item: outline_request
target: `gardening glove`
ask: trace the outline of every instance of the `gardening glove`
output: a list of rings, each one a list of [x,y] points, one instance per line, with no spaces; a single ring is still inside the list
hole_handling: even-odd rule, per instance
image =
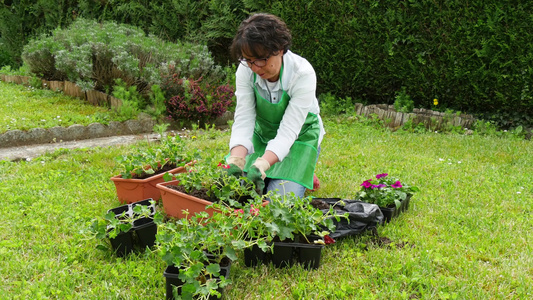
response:
[[[236,156],[230,156],[227,161],[229,167],[227,171],[229,175],[234,176],[238,178],[242,176],[243,176],[243,171],[245,163],[245,158],[240,157]]]
[[[266,160],[260,157],[261,158],[257,158],[247,173],[247,178],[254,183],[256,188],[256,192],[260,195],[262,195],[263,190],[265,186],[265,184],[264,180],[266,176],[265,172],[270,168],[270,163]]]

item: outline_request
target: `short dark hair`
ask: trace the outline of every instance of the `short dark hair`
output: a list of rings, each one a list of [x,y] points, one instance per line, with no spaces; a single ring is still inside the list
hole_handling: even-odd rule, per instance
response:
[[[250,57],[261,58],[274,54],[282,50],[286,53],[288,51],[292,41],[292,36],[286,24],[278,17],[270,14],[262,13],[257,13],[244,20],[240,25],[230,48],[231,54],[235,59],[241,59],[244,53]]]

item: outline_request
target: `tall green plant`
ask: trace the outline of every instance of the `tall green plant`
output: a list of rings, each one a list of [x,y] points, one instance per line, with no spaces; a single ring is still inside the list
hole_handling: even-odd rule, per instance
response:
[[[402,88],[397,94],[395,98],[394,105],[394,109],[399,112],[409,113],[413,111],[414,107],[414,103],[410,96],[407,94],[406,89],[407,88],[403,87]]]
[[[131,119],[135,119],[140,112],[143,101],[142,97],[137,90],[135,86],[128,87],[121,79],[117,79],[116,84],[113,89],[113,96],[121,100],[123,102],[117,109],[118,114],[126,120]]]

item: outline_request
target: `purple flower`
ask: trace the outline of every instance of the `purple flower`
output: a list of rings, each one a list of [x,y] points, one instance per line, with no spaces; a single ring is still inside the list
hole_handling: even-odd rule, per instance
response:
[[[365,181],[360,185],[363,186],[365,188],[369,188],[373,186],[370,182],[372,179],[370,179]]]
[[[385,184],[380,184],[378,185],[372,185],[371,188],[373,189],[377,189],[375,188],[379,189],[388,186]]]
[[[387,173],[384,173],[376,175],[377,180],[378,179],[388,176],[388,174]]]
[[[400,181],[396,181],[395,183],[390,186],[393,188],[402,188],[401,182]]]

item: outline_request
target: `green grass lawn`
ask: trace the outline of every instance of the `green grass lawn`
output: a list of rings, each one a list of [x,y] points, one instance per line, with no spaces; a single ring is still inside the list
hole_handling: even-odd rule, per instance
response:
[[[227,299],[529,299],[533,297],[533,220],[531,216],[533,197],[533,147],[530,141],[477,136],[392,132],[344,118],[339,119],[325,118],[326,134],[316,172],[321,181],[321,189],[311,194],[318,197],[340,197],[350,199],[363,181],[381,173],[388,173],[420,188],[411,201],[410,210],[388,224],[378,228],[379,236],[389,238],[393,243],[380,244],[370,235],[347,238],[324,248],[319,270],[307,271],[300,266],[284,269],[262,266],[254,268],[245,267],[242,260],[234,262],[231,271],[232,284],[226,291]],[[147,252],[122,258],[96,249],[97,241],[83,234],[92,219],[119,205],[110,177],[116,174],[114,157],[147,145],[142,143],[134,146],[59,151],[30,161],[0,163],[0,212],[2,216],[0,224],[0,298],[21,299],[163,299],[165,295],[164,263],[156,253]],[[189,145],[221,158],[228,152],[229,132],[212,131],[186,140]]]
[[[87,125],[95,122],[106,123],[114,120],[110,111],[108,108],[94,106],[80,99],[74,98],[55,92],[49,90],[37,89],[20,85],[7,83],[0,81],[0,124],[0,134],[10,130],[28,130],[34,128],[50,128],[56,126],[60,126],[67,127],[74,124]]]

